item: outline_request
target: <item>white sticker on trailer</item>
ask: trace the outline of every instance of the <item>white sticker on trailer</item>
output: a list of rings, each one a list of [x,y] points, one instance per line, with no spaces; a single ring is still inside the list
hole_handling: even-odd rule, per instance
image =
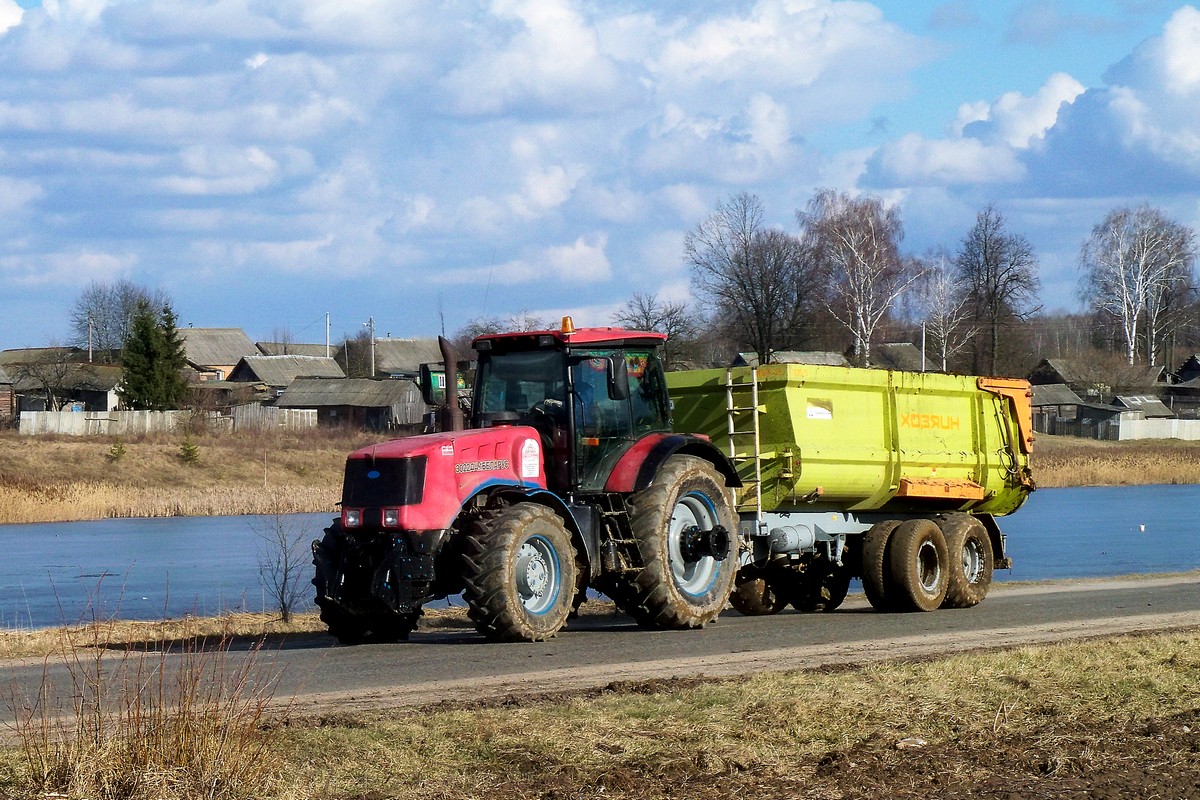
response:
[[[539,443],[534,439],[527,439],[522,446],[521,453],[521,477],[524,479],[535,479],[540,475],[541,456]]]
[[[808,401],[807,406],[807,418],[811,419],[832,420],[832,401],[821,399],[813,399]]]

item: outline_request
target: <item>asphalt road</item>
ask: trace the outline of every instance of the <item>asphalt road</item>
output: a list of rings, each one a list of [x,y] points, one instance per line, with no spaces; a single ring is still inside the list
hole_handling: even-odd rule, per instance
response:
[[[801,614],[789,611],[770,617],[745,618],[730,610],[702,631],[640,631],[629,618],[602,609],[585,614],[551,642],[534,644],[491,644],[466,627],[416,631],[407,643],[345,647],[324,635],[301,635],[270,643],[254,656],[262,666],[279,671],[276,699],[294,701],[293,710],[302,713],[381,708],[602,687],[614,682],[731,675],[767,670],[798,669],[1146,631],[1200,627],[1200,573],[1176,577],[995,586],[986,601],[973,609],[903,614],[876,614],[859,595],[832,613]],[[37,661],[0,665],[0,685],[28,693],[47,669],[55,685],[69,684],[67,668]],[[250,650],[238,644],[231,657],[236,665]],[[11,719],[11,703],[5,703],[0,715]]]

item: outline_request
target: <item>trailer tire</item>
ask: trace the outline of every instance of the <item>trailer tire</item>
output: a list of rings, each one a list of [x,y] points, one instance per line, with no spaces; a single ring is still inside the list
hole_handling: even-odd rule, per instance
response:
[[[735,515],[730,494],[722,477],[710,462],[693,456],[677,455],[666,460],[650,487],[630,497],[630,524],[643,566],[630,583],[630,598],[615,600],[642,626],[663,629],[700,628],[718,616],[729,601],[738,569]]]
[[[542,641],[552,638],[565,624],[572,609],[577,579],[576,552],[562,519],[549,508],[535,503],[523,502],[487,513],[473,524],[465,534],[464,573],[464,597],[468,604],[468,615],[480,633],[495,641]]]
[[[745,566],[739,570],[735,579],[735,585],[729,599],[734,609],[746,616],[760,616],[776,614],[787,606],[788,601],[780,589],[778,577],[773,575],[769,568]]]
[[[861,576],[865,595],[870,603],[877,611],[886,612],[895,610],[898,591],[891,578],[888,562],[888,549],[894,532],[902,522],[898,520],[887,520],[876,523],[863,535]]]
[[[906,610],[933,611],[941,605],[946,596],[948,586],[949,558],[946,541],[938,525],[929,519],[913,519],[904,522],[894,530],[888,550],[888,560],[892,581],[897,590],[896,605]]]
[[[797,576],[792,594],[791,603],[796,610],[806,613],[819,611],[828,612],[836,610],[844,601],[848,591],[851,578],[850,571],[846,566],[838,566],[823,558],[806,566],[803,573]]]
[[[938,521],[946,542],[949,557],[948,566],[948,588],[942,608],[968,608],[979,604],[986,596],[990,588],[994,566],[994,556],[990,539],[986,530],[979,520],[967,514],[956,513],[947,515]]]

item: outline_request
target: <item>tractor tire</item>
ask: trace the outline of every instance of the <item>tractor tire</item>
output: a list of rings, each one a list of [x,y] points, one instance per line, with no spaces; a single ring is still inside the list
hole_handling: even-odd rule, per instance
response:
[[[891,578],[896,588],[896,604],[905,610],[932,611],[940,607],[947,594],[949,570],[949,559],[946,541],[939,527],[930,519],[912,519],[901,524],[892,535],[888,551],[888,558]]]
[[[851,576],[849,568],[845,566],[840,567],[823,558],[806,566],[803,572],[797,575],[791,588],[790,601],[795,610],[807,613],[819,611],[831,612],[837,609],[843,603],[848,592]]]
[[[467,530],[465,542],[464,565],[465,599],[468,605],[468,615],[479,631],[493,641],[522,642],[544,641],[554,637],[565,624],[573,607],[577,582],[576,552],[562,519],[549,508],[531,502],[523,502],[488,513]]]
[[[679,455],[669,458],[654,479],[652,486],[630,497],[631,526],[643,566],[630,582],[630,597],[617,601],[641,626],[662,629],[700,628],[718,616],[728,603],[738,569],[736,521],[730,494],[721,476],[709,462],[692,456]]]
[[[942,608],[968,608],[977,605],[986,597],[991,585],[994,566],[994,556],[991,541],[985,528],[979,520],[967,514],[956,513],[947,515],[938,522],[946,542],[948,553],[948,588]]]
[[[897,591],[892,582],[888,563],[888,549],[894,532],[902,522],[898,520],[887,520],[874,524],[863,536],[861,575],[865,596],[876,611],[887,612],[895,610]]]
[[[420,612],[404,615],[388,613],[379,613],[368,615],[355,615],[335,605],[324,597],[323,587],[319,587],[316,602],[320,611],[320,619],[327,627],[328,633],[344,645],[354,645],[366,643],[388,643],[407,640],[412,630],[416,628]]]
[[[771,570],[752,566],[744,566],[738,572],[733,590],[729,599],[734,609],[746,616],[760,616],[776,614],[786,607],[787,601],[783,593],[779,592],[778,580]]]

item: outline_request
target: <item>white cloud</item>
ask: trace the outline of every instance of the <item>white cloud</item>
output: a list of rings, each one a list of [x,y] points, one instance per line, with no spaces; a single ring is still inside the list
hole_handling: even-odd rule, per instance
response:
[[[14,217],[25,213],[28,205],[45,196],[45,191],[37,182],[26,180],[15,179],[0,175],[0,226],[5,226],[12,223]]]
[[[17,255],[0,257],[0,275],[5,283],[27,286],[54,286],[80,290],[90,282],[108,282],[130,275],[133,268],[138,262],[138,256],[128,253],[119,254],[85,249],[67,252],[59,251],[23,256]]]
[[[571,283],[592,283],[609,279],[612,275],[612,268],[605,252],[607,245],[607,236],[601,233],[585,236],[581,236],[569,245],[550,247],[545,252],[545,260],[563,281]]]
[[[884,178],[889,185],[952,185],[1015,182],[1023,176],[1024,170],[1013,151],[1004,146],[990,145],[975,139],[928,140],[917,134],[909,134],[881,148],[871,163],[877,175]]]
[[[564,109],[583,109],[602,102],[614,94],[622,94],[619,71],[613,61],[600,53],[597,33],[591,25],[567,0],[494,0],[490,10],[512,27],[511,35],[503,36],[503,26],[492,29],[502,37],[494,43],[484,42],[483,47],[445,78],[444,85],[453,99],[453,109],[464,114],[494,114],[522,107]]]
[[[13,0],[0,0],[0,36],[21,23],[25,11]]]
[[[990,142],[1003,143],[1014,148],[1028,147],[1033,139],[1041,138],[1056,121],[1060,107],[1073,102],[1086,88],[1067,73],[1054,73],[1034,95],[1028,97],[1016,92],[1005,93],[989,105],[977,103],[961,106],[955,128],[960,134],[974,136]]]

